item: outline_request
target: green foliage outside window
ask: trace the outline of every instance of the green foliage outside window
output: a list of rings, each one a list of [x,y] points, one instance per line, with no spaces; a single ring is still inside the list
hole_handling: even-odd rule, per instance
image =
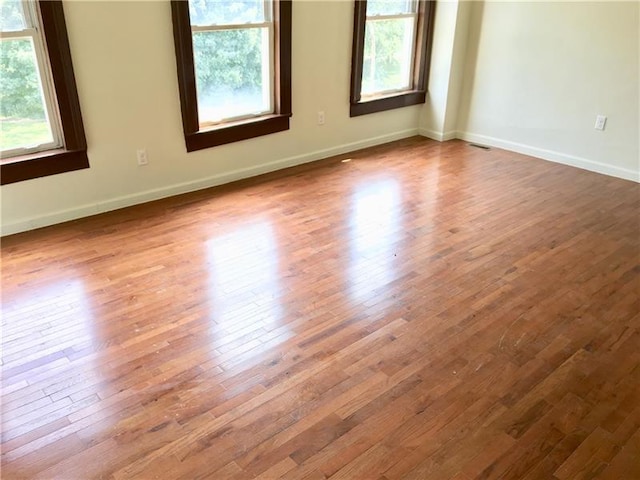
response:
[[[194,53],[198,88],[205,94],[210,90],[222,85],[233,91],[249,88],[259,88],[261,84],[261,63],[262,59],[261,48],[261,30],[256,28],[244,30],[228,30],[216,32],[201,32],[193,35]]]
[[[5,117],[36,119],[44,119],[45,115],[40,92],[38,75],[35,63],[35,57],[30,40],[4,40],[0,42],[0,116]]]
[[[368,22],[366,26],[363,64],[362,87],[362,92],[372,92],[389,90],[401,87],[405,80],[402,75],[403,67],[407,53],[403,46],[405,36],[408,25],[404,20],[389,20],[383,21]]]

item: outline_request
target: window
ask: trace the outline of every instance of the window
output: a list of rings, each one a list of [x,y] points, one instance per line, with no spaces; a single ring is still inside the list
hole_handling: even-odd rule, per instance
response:
[[[1,183],[5,184],[88,167],[86,144],[72,66],[62,4],[58,1],[0,0],[0,144],[1,156],[0,167]]]
[[[355,0],[355,7],[352,58],[351,103],[350,113],[352,117],[421,103],[425,102],[435,3],[434,1],[414,0]]]
[[[55,105],[50,71],[46,55],[44,43],[34,3],[25,3],[15,0],[2,0],[2,40],[0,44],[0,54],[2,70],[2,101],[0,105],[3,139],[2,144],[2,157],[8,157],[55,148],[62,145],[58,116]]]
[[[183,126],[187,151],[192,151],[282,131],[288,129],[291,112],[291,0],[171,0]]]

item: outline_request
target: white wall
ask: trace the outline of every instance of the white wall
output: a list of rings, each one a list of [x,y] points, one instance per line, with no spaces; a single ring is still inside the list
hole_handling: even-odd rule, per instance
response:
[[[349,92],[353,3],[346,1],[295,1],[293,8],[293,115],[289,131],[187,154],[182,133],[169,0],[145,2],[117,1],[65,1],[64,6],[78,90],[89,148],[90,169],[2,186],[2,232],[6,234],[66,220],[224,182],[378,143],[417,134],[420,106],[353,118],[349,118]],[[148,148],[149,166],[137,167],[134,151],[142,146]],[[317,110],[326,111],[326,125],[316,126]]]
[[[472,3],[458,0],[444,0],[437,3],[434,31],[434,42],[432,48],[427,100],[420,118],[419,129],[421,135],[440,141],[456,138],[460,95],[463,82],[467,49],[469,25]]]
[[[639,85],[639,2],[496,2],[473,2],[470,24],[464,84],[458,123],[459,137],[638,181],[640,176],[639,155]],[[608,115],[606,130],[602,132],[594,129],[596,114]]]

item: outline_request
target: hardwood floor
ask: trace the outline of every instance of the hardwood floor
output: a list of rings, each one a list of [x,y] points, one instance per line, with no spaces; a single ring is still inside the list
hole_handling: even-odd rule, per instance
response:
[[[499,150],[484,151],[459,141],[443,143],[414,138],[241,182],[5,238],[2,247],[2,478],[87,478],[338,479],[640,479],[640,185]]]

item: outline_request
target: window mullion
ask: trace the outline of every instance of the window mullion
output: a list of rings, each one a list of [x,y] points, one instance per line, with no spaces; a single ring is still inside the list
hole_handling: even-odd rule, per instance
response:
[[[375,15],[366,17],[366,21],[378,21],[398,19],[409,18],[414,17],[412,18],[417,18],[417,13],[412,12],[410,13],[395,14],[383,15]]]
[[[263,22],[261,23],[256,23],[234,24],[207,25],[203,26],[197,25],[192,25],[191,30],[193,33],[200,32],[218,31],[231,30],[247,29],[256,28],[265,28],[270,26],[273,22]]]
[[[37,34],[37,30],[34,28],[30,28],[26,29],[13,31],[0,32],[0,39],[4,40],[5,39],[27,38]]]

